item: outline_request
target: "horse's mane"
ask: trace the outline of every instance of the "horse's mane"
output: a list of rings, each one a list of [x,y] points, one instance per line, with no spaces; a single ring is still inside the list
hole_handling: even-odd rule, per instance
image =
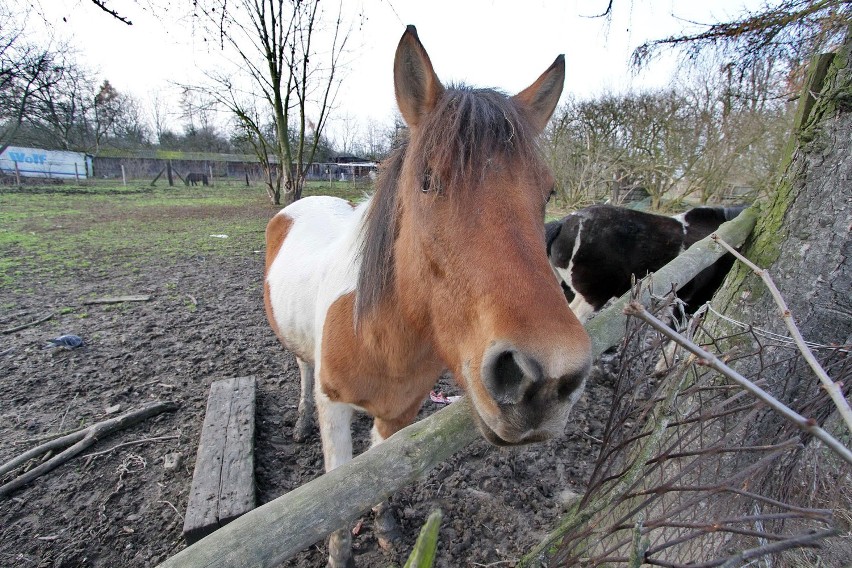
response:
[[[543,171],[537,143],[537,134],[520,107],[502,92],[491,89],[474,89],[463,86],[447,88],[434,109],[418,127],[416,135],[403,141],[382,166],[371,203],[365,217],[361,249],[361,262],[356,293],[355,321],[359,322],[377,306],[393,280],[394,268],[393,244],[398,233],[399,191],[428,191],[437,197],[458,198],[457,192],[478,187],[489,168],[507,167],[506,175],[514,175],[508,165],[519,162],[536,174]],[[407,162],[416,182],[415,187],[400,188],[401,173]]]

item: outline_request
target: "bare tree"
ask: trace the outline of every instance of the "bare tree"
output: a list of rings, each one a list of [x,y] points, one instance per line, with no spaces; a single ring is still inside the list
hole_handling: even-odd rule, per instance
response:
[[[90,72],[76,64],[74,51],[66,47],[60,53],[55,53],[51,59],[51,65],[42,73],[33,79],[33,87],[20,130],[17,136],[21,141],[51,148],[59,147],[63,149],[82,148],[92,151],[96,146],[94,106],[96,91]]]
[[[606,94],[587,100],[570,99],[561,107],[549,129],[546,148],[556,177],[559,200],[570,208],[608,198],[616,203],[638,190],[651,196],[652,208],[697,198],[702,203],[733,197],[736,190],[739,199],[751,200],[759,195],[767,195],[785,144],[792,112],[786,97],[778,96],[787,87],[783,75],[767,73],[768,63],[763,62],[741,75],[745,80],[733,79],[731,66],[719,58],[704,58],[688,73],[680,73],[676,84],[670,89],[642,93]]]
[[[41,89],[49,88],[54,80],[57,54],[54,50],[34,44],[26,38],[23,27],[7,5],[0,5],[0,154],[6,149],[31,111],[34,96]]]
[[[361,134],[359,144],[365,157],[375,161],[379,161],[389,154],[391,149],[393,138],[394,128],[378,121],[374,119],[368,119]]]
[[[243,126],[243,131],[252,135],[263,150],[258,156],[267,171],[276,173],[268,178],[268,192],[274,204],[300,199],[306,175],[313,161],[337,93],[341,60],[349,35],[342,21],[342,4],[335,14],[325,14],[318,0],[238,0],[232,3],[221,0],[205,0],[195,5],[208,30],[218,35],[222,49],[231,54],[236,64],[232,71],[215,70],[208,74],[214,85],[205,90],[234,114]],[[275,127],[268,139],[264,123],[268,118]]]
[[[334,145],[338,151],[344,154],[351,154],[355,153],[356,140],[358,137],[358,119],[350,113],[346,113],[335,121],[337,124],[337,135],[334,140]]]
[[[153,133],[155,141],[159,141],[161,136],[165,131],[169,130],[168,125],[171,114],[168,109],[168,104],[162,94],[158,89],[150,92],[147,98],[147,113],[153,129]]]
[[[676,35],[648,42],[637,48],[633,55],[633,62],[640,66],[648,62],[663,48],[673,48],[682,49],[690,59],[700,58],[709,51],[718,51],[729,59],[737,79],[752,80],[757,78],[749,72],[762,63],[771,62],[770,67],[783,69],[789,72],[801,74],[804,62],[813,54],[835,48],[842,43],[846,29],[852,17],[852,4],[847,0],[782,0],[774,2],[767,2],[761,9],[751,12],[731,21],[713,24],[694,34]]]

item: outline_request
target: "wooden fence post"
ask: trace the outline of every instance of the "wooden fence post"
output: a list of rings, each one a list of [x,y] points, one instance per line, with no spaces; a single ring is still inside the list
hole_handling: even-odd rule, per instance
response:
[[[123,164],[120,165],[121,169],[123,185],[125,187],[127,186],[126,177],[125,168]]]
[[[171,160],[168,160],[167,163],[166,167],[168,183],[170,187],[174,186],[173,173],[172,169]]]
[[[74,165],[76,182],[79,183],[79,175],[77,163],[75,161]]]
[[[16,180],[17,185],[20,186],[21,184],[20,177],[20,173],[18,163],[17,161],[14,161]]]
[[[158,568],[203,568],[243,566],[274,567],[356,518],[409,483],[424,478],[428,471],[479,437],[466,396],[457,402],[398,432],[382,443],[334,470],[240,517],[160,564]],[[673,285],[678,289],[723,255],[726,251],[707,236],[655,273],[644,279],[639,301],[648,305],[651,294],[661,295],[670,291]],[[592,342],[593,357],[597,357],[622,339],[627,318],[623,310],[633,291],[629,292],[590,321],[587,326]],[[733,246],[741,246],[755,225],[757,212],[749,208],[733,220],[722,224],[715,234]]]
[[[214,186],[213,171],[212,165],[208,164],[209,174],[209,184],[212,188]]]

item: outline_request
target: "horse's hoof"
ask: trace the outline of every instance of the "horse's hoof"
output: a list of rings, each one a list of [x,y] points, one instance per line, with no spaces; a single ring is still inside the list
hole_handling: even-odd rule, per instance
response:
[[[385,503],[373,508],[375,514],[374,527],[374,533],[380,547],[386,551],[390,551],[394,549],[396,544],[401,540],[402,536],[399,526],[391,506]]]
[[[327,564],[327,568],[355,568],[355,564],[351,555],[347,559],[335,559],[329,558]]]
[[[329,554],[327,568],[355,568],[351,546],[351,534],[348,528],[342,528],[332,533],[329,538],[328,543]]]
[[[293,430],[293,439],[297,442],[303,442],[310,436],[312,424],[310,419],[299,416]]]

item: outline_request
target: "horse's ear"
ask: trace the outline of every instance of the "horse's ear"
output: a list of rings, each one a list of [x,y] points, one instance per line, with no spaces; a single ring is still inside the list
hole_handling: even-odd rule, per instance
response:
[[[530,86],[513,97],[515,101],[527,108],[534,125],[539,131],[543,131],[555,109],[562,92],[565,78],[565,66],[564,55],[559,55],[551,66]]]
[[[418,37],[416,29],[413,25],[409,25],[401,39],[396,52],[394,64],[394,79],[396,99],[402,115],[408,125],[415,128],[426,114],[433,110],[444,89],[444,88],[434,71],[429,57]]]

